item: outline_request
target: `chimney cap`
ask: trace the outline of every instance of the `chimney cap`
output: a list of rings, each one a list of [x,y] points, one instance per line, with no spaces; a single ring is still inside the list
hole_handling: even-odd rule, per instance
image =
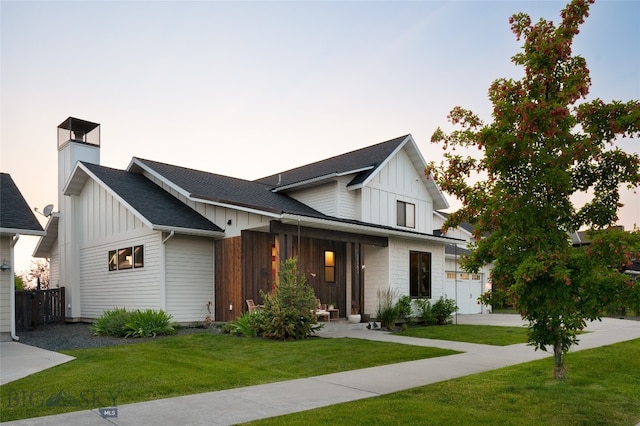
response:
[[[85,133],[89,133],[90,132],[97,127],[101,125],[100,124],[72,117],[68,117],[66,120],[61,123],[58,127],[64,129],[77,131],[81,131]]]

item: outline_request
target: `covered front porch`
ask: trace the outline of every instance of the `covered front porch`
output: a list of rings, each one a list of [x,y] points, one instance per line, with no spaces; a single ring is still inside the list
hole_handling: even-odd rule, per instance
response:
[[[385,237],[372,236],[283,223],[278,221],[271,221],[268,232],[246,230],[238,237],[216,241],[215,252],[215,321],[233,321],[247,310],[246,299],[252,299],[258,304],[262,303],[261,291],[268,293],[275,284],[280,263],[290,257],[297,257],[299,270],[322,304],[334,304],[339,318],[345,318],[353,312],[363,314],[374,314],[374,312],[365,312],[365,246],[387,247],[389,240]]]

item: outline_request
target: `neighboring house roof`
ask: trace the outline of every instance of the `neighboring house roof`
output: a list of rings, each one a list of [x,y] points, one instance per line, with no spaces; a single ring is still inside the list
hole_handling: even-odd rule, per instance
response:
[[[424,174],[426,163],[412,137],[408,134],[394,139],[289,170],[258,179],[254,181],[270,186],[274,192],[278,192],[313,185],[342,176],[355,175],[353,179],[346,185],[350,189],[357,189],[365,185],[396,153],[405,148],[413,164],[434,201],[434,208],[447,208],[448,204],[442,192],[432,179],[428,179]]]
[[[45,233],[40,224],[9,174],[5,173],[0,173],[0,234],[5,235],[25,234],[26,235],[44,235]]]
[[[129,206],[130,210],[135,214],[152,229],[163,231],[177,231],[192,234],[219,236],[223,235],[222,229],[140,174],[129,172],[88,163],[80,162],[76,167],[64,191],[65,195],[78,195],[89,177],[100,183],[122,203]]]
[[[459,226],[459,227],[467,232],[471,235],[473,235],[474,229],[473,225],[471,223],[467,222],[462,222]],[[434,211],[434,214],[440,215],[445,221],[449,217],[449,213],[444,212],[440,211]],[[433,232],[439,232],[441,235],[441,230],[437,230]]]
[[[456,256],[468,255],[472,252],[471,251],[465,248],[459,247],[456,246],[451,244],[447,244],[445,247],[445,254],[448,255],[458,255]]]
[[[269,186],[264,184],[177,166],[138,158],[134,158],[127,170],[134,172],[140,172],[144,170],[159,178],[184,195],[194,200],[204,200],[222,205],[234,206],[256,211],[273,213],[278,215],[287,213],[322,218],[329,217],[287,195],[271,192]]]

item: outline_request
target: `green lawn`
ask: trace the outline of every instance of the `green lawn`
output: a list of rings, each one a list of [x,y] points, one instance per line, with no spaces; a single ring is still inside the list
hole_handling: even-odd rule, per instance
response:
[[[396,334],[407,336],[422,338],[457,341],[502,346],[527,342],[527,333],[528,329],[525,327],[505,327],[478,325],[449,325],[445,326],[417,327],[412,327]]]
[[[355,339],[326,339],[314,338],[302,341],[285,342],[200,333],[172,336],[133,345],[64,351],[78,359],[0,387],[0,421],[5,421],[128,403],[232,388],[319,375],[380,365],[454,354],[454,351]],[[345,353],[358,353],[364,356],[345,356]],[[52,401],[49,407],[48,398],[57,398]]]
[[[286,425],[319,424],[319,419],[330,420],[331,424],[367,425],[531,425],[636,425],[640,419],[640,338],[632,341],[568,354],[565,360],[569,376],[566,381],[558,382],[552,376],[552,361],[546,359],[465,377],[388,395],[265,420],[252,423],[259,425]]]

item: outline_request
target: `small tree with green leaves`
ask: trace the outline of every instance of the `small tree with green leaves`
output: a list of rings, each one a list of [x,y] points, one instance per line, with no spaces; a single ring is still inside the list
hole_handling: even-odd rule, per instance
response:
[[[291,258],[283,262],[278,275],[278,283],[270,293],[260,292],[264,302],[264,306],[258,317],[260,321],[257,327],[256,334],[269,338],[284,340],[294,340],[307,338],[324,326],[319,324],[315,312],[317,308],[317,299],[313,289],[306,282],[304,275],[299,273],[297,258]]]
[[[633,284],[618,269],[634,255],[633,245],[629,245],[629,251],[622,250],[619,240],[602,245],[596,240],[589,249],[576,249],[571,246],[567,234],[584,228],[605,229],[616,223],[620,186],[637,187],[640,183],[640,158],[614,147],[617,138],[638,136],[640,132],[640,101],[623,102],[585,101],[591,82],[585,59],[572,54],[572,43],[589,11],[592,0],[573,0],[562,11],[559,26],[541,18],[535,25],[527,14],[519,13],[510,17],[511,28],[517,39],[524,38],[523,50],[512,57],[512,62],[525,69],[521,80],[499,78],[490,86],[489,97],[493,105],[492,122],[486,124],[470,111],[456,106],[449,115],[450,122],[459,128],[448,134],[438,128],[432,137],[432,142],[443,144],[448,151],[442,165],[429,164],[427,176],[434,175],[444,191],[454,195],[462,202],[462,208],[448,217],[443,229],[455,227],[466,221],[473,223],[477,239],[463,265],[467,271],[476,271],[483,265],[493,263],[492,279],[497,288],[514,290],[516,307],[529,323],[529,342],[538,349],[552,348],[555,360],[555,377],[565,378],[563,355],[577,340],[577,333],[585,327],[587,320],[599,319],[603,314],[603,305],[621,293],[620,289]],[[574,205],[574,194],[590,195],[590,200],[582,206]],[[478,149],[479,155],[460,155],[455,148]],[[480,178],[476,183],[468,182],[472,174]],[[632,240],[638,233],[630,233]]]

